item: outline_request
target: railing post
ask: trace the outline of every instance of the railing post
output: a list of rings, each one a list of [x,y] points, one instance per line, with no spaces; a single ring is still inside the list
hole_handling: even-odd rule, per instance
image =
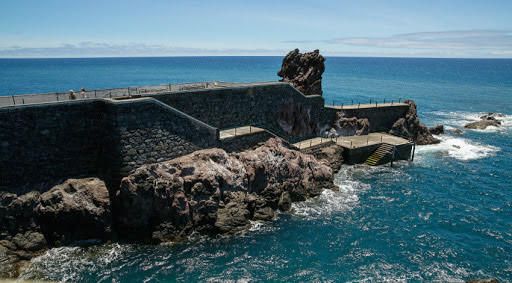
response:
[[[109,97],[112,98],[112,95],[110,90],[109,93]]]
[[[128,96],[131,96],[130,92],[130,88],[128,86],[127,90],[128,92]]]
[[[343,109],[344,105],[344,103],[341,104],[341,109]]]
[[[376,107],[378,107],[377,102],[375,102]]]
[[[98,91],[94,90],[94,95],[96,99],[97,97],[97,92]]]
[[[237,128],[235,128],[234,130],[234,134],[236,137],[237,133]]]
[[[25,104],[24,98],[22,96],[22,104]]]
[[[401,101],[401,98],[399,98],[398,103],[402,102]]]
[[[171,84],[169,82],[168,86],[170,92],[171,90]]]
[[[58,93],[54,93],[56,94],[56,100],[59,101],[59,98]]]
[[[15,99],[13,95],[12,97],[13,105],[16,105]]]
[[[370,97],[370,101],[369,104],[373,103],[372,102],[372,99]]]

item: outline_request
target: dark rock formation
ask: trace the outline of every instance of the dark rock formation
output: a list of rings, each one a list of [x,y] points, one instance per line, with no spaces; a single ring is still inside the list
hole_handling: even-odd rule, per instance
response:
[[[333,188],[331,169],[311,156],[287,148],[280,140],[270,139],[261,147],[236,154],[229,154],[219,149],[206,149],[173,160],[140,167],[122,181],[120,190],[116,197],[117,224],[121,235],[130,236],[136,239],[147,239],[155,242],[178,240],[195,231],[207,234],[228,233],[235,233],[247,228],[250,220],[270,220],[274,218],[275,210],[279,208],[284,210],[289,209],[291,201],[299,201],[320,194],[324,188]]]
[[[41,195],[39,203],[35,209],[37,220],[44,234],[51,245],[69,244],[77,241],[94,240],[104,240],[108,239],[110,233],[111,219],[109,194],[104,182],[96,178],[86,178],[84,179],[70,179],[46,192]]]
[[[322,75],[325,69],[324,63],[325,59],[319,52],[319,50],[314,50],[313,52],[301,53],[300,54],[299,49],[295,49],[287,54],[283,60],[281,68],[277,74],[282,77],[281,81],[291,83],[300,91],[306,95],[322,95],[322,88],[321,84],[322,80]]]
[[[435,138],[434,138],[427,127],[423,124],[421,124],[419,119],[417,115],[417,110],[415,102],[411,100],[407,100],[403,102],[409,104],[409,109],[405,116],[405,117],[399,119],[393,124],[392,129],[388,132],[391,134],[403,137],[412,139],[419,145],[436,144],[441,141]]]
[[[42,234],[34,216],[34,209],[38,204],[40,196],[38,192],[32,192],[18,196],[14,194],[0,191],[0,278],[5,277],[16,277],[19,273],[19,269],[23,268],[27,260],[43,251],[47,246],[47,242]]]
[[[499,113],[489,113],[480,117],[481,121],[472,122],[465,125],[464,128],[473,129],[481,129],[481,130],[485,129],[490,126],[498,127],[501,126],[501,121],[496,117],[503,117],[503,115]]]
[[[429,132],[434,135],[437,135],[444,134],[444,126],[442,125],[437,125],[437,126],[429,128]]]
[[[303,150],[304,153],[310,154],[314,156],[318,160],[322,162],[327,165],[335,172],[339,171],[343,163],[343,148],[334,143],[328,145],[322,144],[321,146],[313,147]]]
[[[343,112],[337,112],[335,120],[332,126],[335,132],[335,136],[344,136],[363,135],[367,135],[369,132],[369,128],[370,126],[368,118],[362,118],[352,117],[348,118],[344,116]]]
[[[297,104],[292,101],[288,101],[282,105],[278,113],[278,118],[277,122],[283,130],[285,132],[290,135],[299,136],[308,136],[313,134],[317,132],[317,125],[313,121],[311,115],[311,111],[310,106],[306,106],[302,104]]]

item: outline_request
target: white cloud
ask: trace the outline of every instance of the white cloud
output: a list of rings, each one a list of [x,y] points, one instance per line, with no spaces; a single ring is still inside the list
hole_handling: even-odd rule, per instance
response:
[[[317,41],[300,40],[296,41],[288,41],[288,43],[323,43],[331,46],[340,47],[348,47],[352,49],[356,47],[369,48],[374,52],[378,54],[387,53],[387,50],[393,50],[393,53],[412,54],[424,54],[432,56],[475,57],[510,57],[510,50],[512,50],[512,31],[508,30],[462,30],[459,31],[421,32],[413,33],[399,34],[386,37],[342,37]]]
[[[0,48],[0,57],[89,57],[144,56],[176,56],[199,55],[266,55],[285,54],[287,50],[273,49],[241,49],[237,48],[227,49],[200,48],[190,47],[180,47],[163,45],[134,43],[126,44],[112,44],[97,42],[82,42],[77,44],[71,44],[67,43],[56,46],[42,47],[31,47],[13,46],[5,48]]]

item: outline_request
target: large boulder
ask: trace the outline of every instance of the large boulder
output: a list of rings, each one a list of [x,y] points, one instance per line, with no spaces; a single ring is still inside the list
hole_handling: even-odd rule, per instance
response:
[[[292,83],[297,89],[306,95],[322,95],[322,75],[325,69],[324,63],[325,59],[319,52],[319,50],[314,50],[313,52],[301,53],[300,54],[299,49],[295,49],[286,55],[283,60],[281,69],[276,73],[282,78],[281,81]]]
[[[289,209],[285,192],[289,193],[289,200],[296,201],[317,195],[325,188],[332,188],[332,173],[331,169],[311,156],[289,149],[279,139],[270,139],[264,145],[253,150],[229,154],[220,149],[206,149],[168,161],[142,166],[123,179],[116,197],[116,223],[122,237],[149,240],[155,242],[179,240],[195,231],[206,234],[233,233],[246,229],[251,220],[270,220],[274,218],[274,211],[279,208]]]
[[[397,120],[393,125],[389,133],[395,135],[414,140],[418,145],[422,145],[435,144],[440,143],[440,140],[433,137],[431,132],[429,130],[424,124],[420,123],[420,120],[417,114],[417,108],[415,102],[411,100],[407,100],[403,102],[408,104],[409,108],[405,116]]]
[[[109,193],[104,182],[96,178],[86,178],[82,179],[70,179],[61,184],[54,187],[40,196],[40,201],[35,210],[37,220],[47,240],[53,245],[67,244],[82,241],[102,241],[108,239],[110,235],[111,223],[111,215]]]

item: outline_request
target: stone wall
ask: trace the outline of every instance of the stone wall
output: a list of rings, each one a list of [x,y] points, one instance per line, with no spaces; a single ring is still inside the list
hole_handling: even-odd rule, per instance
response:
[[[169,106],[151,98],[143,98],[135,100],[119,101],[111,105],[110,118],[116,123],[113,131],[114,139],[119,141],[114,151],[119,155],[113,157],[114,168],[120,168],[119,172],[121,176],[125,175],[143,164],[153,163],[171,159],[187,154],[200,149],[217,146],[218,130],[196,119]]]
[[[105,155],[104,137],[108,135],[106,121],[107,114],[104,102],[95,100],[78,101],[0,108],[0,190],[24,187],[28,190],[41,189],[35,185],[40,184],[44,188],[50,188],[54,181],[73,176],[95,175],[102,169]]]
[[[326,106],[324,111],[323,118],[326,124],[331,124],[335,117],[336,112],[344,112],[346,117],[368,118],[370,125],[369,132],[388,132],[391,128],[394,123],[400,118],[404,117],[409,108],[409,105],[395,105],[397,106],[374,107],[370,108],[352,109],[345,109],[341,110]]]
[[[150,98],[143,98],[134,100],[120,101],[112,101],[100,99],[51,103],[0,108],[0,190],[20,193],[24,191],[36,190],[45,191],[64,179],[72,177],[98,176],[109,182],[115,182],[121,177],[142,164],[166,160],[192,152],[198,149],[217,146],[218,130],[160,102]]]
[[[324,101],[321,96],[305,96],[287,83],[281,83],[279,82],[229,88],[194,90],[177,93],[166,93],[151,96],[204,122],[220,129],[230,128],[251,125],[263,128],[292,142],[317,135],[321,124]],[[287,124],[305,121],[304,125],[297,125],[293,131],[284,129],[281,122],[288,119],[292,121]]]

